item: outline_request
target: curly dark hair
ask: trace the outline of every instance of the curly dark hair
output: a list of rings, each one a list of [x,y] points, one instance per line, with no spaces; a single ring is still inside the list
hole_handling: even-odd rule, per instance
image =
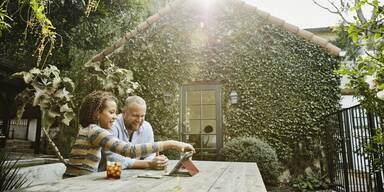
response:
[[[86,127],[90,125],[91,124],[96,124],[98,120],[97,120],[95,116],[94,117],[95,112],[99,112],[103,110],[105,107],[105,103],[107,100],[111,100],[117,102],[115,103],[119,103],[117,99],[112,93],[103,91],[94,91],[86,96],[83,100],[80,108],[79,115],[79,121],[82,127]]]

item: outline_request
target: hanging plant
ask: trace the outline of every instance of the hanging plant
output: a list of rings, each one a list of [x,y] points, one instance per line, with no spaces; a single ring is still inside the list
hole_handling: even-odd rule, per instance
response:
[[[42,113],[41,120],[42,118],[42,129],[44,134],[48,140],[49,143],[53,148],[59,159],[64,163],[66,162],[49,135],[49,129],[56,120],[68,126],[71,120],[74,118],[75,114],[73,110],[72,93],[75,87],[71,79],[60,76],[60,71],[54,66],[50,65],[42,70],[34,68],[27,72],[14,73],[13,77],[22,78],[27,85],[29,85],[26,89],[19,93],[16,99],[20,101],[23,105],[19,106],[19,109],[17,113],[18,118],[20,118],[27,104],[32,104],[32,106],[38,106]]]

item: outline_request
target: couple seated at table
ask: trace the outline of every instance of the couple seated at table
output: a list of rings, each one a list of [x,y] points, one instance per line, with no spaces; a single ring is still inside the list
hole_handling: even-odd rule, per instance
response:
[[[164,156],[154,156],[154,153],[173,148],[179,151],[195,151],[192,145],[177,141],[171,140],[156,142],[153,141],[153,133],[152,128],[149,123],[144,120],[146,109],[145,101],[141,98],[137,96],[132,96],[127,98],[122,114],[116,116],[117,108],[117,99],[110,92],[95,91],[85,97],[80,108],[79,116],[79,120],[82,127],[79,132],[70,154],[65,176],[77,176],[97,172],[100,163],[100,170],[105,170],[105,160],[101,161],[101,151],[103,150],[106,160],[121,161],[123,168],[157,168],[165,166],[168,159]],[[142,160],[134,159],[129,159],[125,157],[146,157]]]
[[[145,121],[146,109],[146,103],[144,99],[138,96],[130,96],[126,98],[121,114],[117,115],[117,118],[114,122],[110,130],[114,136],[123,141],[133,144],[151,143],[154,142],[154,135],[152,127],[149,122]],[[102,150],[102,160],[99,166],[99,171],[106,171],[106,161],[121,162],[123,169],[130,168],[143,169],[147,168],[154,169],[160,169],[165,167],[168,160],[166,156],[162,155],[157,155],[154,153],[148,155],[135,158],[124,157],[124,156],[114,153],[110,151]]]

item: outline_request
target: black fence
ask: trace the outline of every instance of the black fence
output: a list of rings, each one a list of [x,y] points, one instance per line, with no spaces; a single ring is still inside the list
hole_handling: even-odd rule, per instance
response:
[[[3,120],[0,120],[0,148],[4,148],[5,146],[6,141],[5,130],[3,127],[4,127],[4,123]]]
[[[0,136],[4,136],[5,138],[5,128],[2,127],[4,127],[4,123],[3,120],[0,119]]]
[[[384,155],[382,152],[368,153],[366,148],[373,138],[373,136],[378,129],[384,130],[380,125],[381,121],[378,116],[367,111],[359,105],[345,109],[329,116],[328,123],[327,150],[328,174],[334,190],[338,191],[353,192],[384,192],[383,183],[384,178],[383,173],[383,168],[384,162],[379,162],[380,166],[373,166],[373,159],[383,159]],[[383,146],[374,145],[373,148],[378,149]]]

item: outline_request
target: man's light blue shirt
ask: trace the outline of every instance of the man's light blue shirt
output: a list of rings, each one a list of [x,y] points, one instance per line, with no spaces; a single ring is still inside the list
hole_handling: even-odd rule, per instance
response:
[[[141,126],[140,126],[138,130],[133,132],[131,142],[132,144],[153,143],[154,141],[154,136],[152,127],[150,123],[146,121],[145,120]],[[129,135],[124,123],[123,115],[119,114],[114,122],[110,131],[119,139],[125,142],[129,142]],[[125,157],[115,153],[108,151],[104,151],[105,158],[109,161],[117,161],[121,162],[122,166],[123,169],[127,168],[131,168],[136,160],[131,158]],[[151,160],[155,157],[155,153],[146,156],[142,156],[141,159],[147,160]],[[138,159],[140,158],[139,156]]]

